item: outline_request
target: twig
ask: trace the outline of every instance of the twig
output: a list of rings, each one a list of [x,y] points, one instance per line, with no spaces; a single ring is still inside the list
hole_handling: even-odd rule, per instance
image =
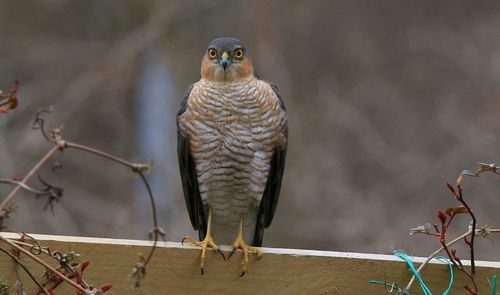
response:
[[[153,247],[151,250],[144,263],[144,267],[146,267],[152,257],[153,254],[156,248],[156,245],[158,241],[158,237],[161,232],[158,225],[157,218],[156,206],[154,198],[152,192],[151,188],[144,175],[142,171],[138,171],[137,173],[139,174],[148,192],[152,208],[153,222],[153,230],[154,240]]]
[[[70,142],[66,141],[61,141],[56,144],[65,146],[63,148],[71,148],[81,150],[93,154],[100,156],[115,162],[121,164],[134,170],[141,171],[148,171],[151,167],[150,163],[145,164],[135,163],[130,162],[123,159],[107,153],[90,147]]]
[[[136,277],[135,284],[135,288],[140,287],[140,283],[146,272],[146,268],[152,257],[157,247],[157,244],[160,236],[165,240],[165,232],[159,227],[157,219],[156,205],[151,188],[141,169],[136,171],[139,174],[148,192],[148,195],[150,199],[152,209],[153,221],[153,228],[150,232],[150,239],[153,239],[153,246],[146,259],[140,254],[140,261],[136,265],[133,270],[132,277]]]
[[[471,271],[472,278],[476,272],[475,271],[474,246],[475,234],[475,233],[477,221],[475,216],[474,214],[468,205],[463,198],[462,194],[463,190],[460,184],[458,184],[459,195],[459,199],[458,201],[462,203],[464,207],[468,210],[468,212],[471,217],[472,221],[472,225],[470,243],[469,245],[470,249]]]
[[[0,178],[0,183],[10,184],[13,185],[17,185],[21,187],[23,189],[29,192],[36,194],[43,194],[44,192],[42,191],[27,185],[28,184],[22,183],[20,182],[22,181],[16,181],[16,180]]]
[[[26,266],[16,257],[4,249],[0,247],[0,251],[7,255],[16,262],[16,264],[22,267],[28,275],[39,288],[39,289],[43,291],[44,294],[49,295],[50,295],[44,287],[38,282],[34,276]]]
[[[11,200],[21,188],[21,185],[26,183],[40,168],[44,165],[59,148],[58,146],[54,145],[39,161],[28,173],[16,186],[9,194],[0,204],[0,211],[1,211],[8,205]]]

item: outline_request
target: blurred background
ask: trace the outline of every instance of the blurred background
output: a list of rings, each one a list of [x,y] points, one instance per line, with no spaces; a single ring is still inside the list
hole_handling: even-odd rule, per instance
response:
[[[160,222],[170,241],[180,241],[185,234],[193,235],[182,195],[176,155],[175,115],[186,87],[199,79],[200,62],[209,40],[221,36],[237,37],[245,43],[261,77],[280,86],[289,114],[289,151],[280,201],[273,223],[265,235],[264,246],[382,253],[401,248],[413,255],[426,255],[438,247],[438,242],[429,236],[409,236],[408,229],[428,222],[437,223],[436,211],[458,205],[444,185],[448,181],[453,182],[462,170],[474,168],[477,161],[500,163],[500,3],[496,1],[294,1],[96,1],[4,1],[0,3],[0,89],[8,90],[16,78],[21,81],[19,107],[12,113],[0,116],[0,176],[7,177],[26,173],[50,147],[38,131],[31,130],[31,123],[37,108],[53,105],[56,111],[46,118],[53,124],[64,123],[64,137],[72,141],[92,146],[136,162],[154,161],[154,171],[149,176],[157,199]],[[46,200],[38,200],[23,192],[16,197],[17,213],[8,220],[8,225],[18,231],[66,235],[145,239],[152,224],[147,195],[138,177],[125,168],[75,150],[66,150],[61,158],[64,168],[53,173],[49,165],[40,173],[45,179],[64,188],[66,196],[55,206],[54,215],[42,209]],[[465,179],[465,196],[478,217],[480,226],[489,222],[500,228],[500,175]],[[499,260],[500,244],[482,239],[478,242],[477,259]],[[451,235],[467,230],[468,217],[460,216]],[[1,185],[0,196],[5,196],[12,187]],[[458,246],[462,258],[468,255]]]

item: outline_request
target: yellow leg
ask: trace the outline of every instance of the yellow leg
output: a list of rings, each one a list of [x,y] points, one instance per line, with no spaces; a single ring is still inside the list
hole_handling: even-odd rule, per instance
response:
[[[242,269],[242,273],[239,275],[242,276],[245,274],[248,269],[249,258],[249,254],[256,254],[258,258],[260,258],[262,254],[256,247],[252,247],[246,244],[243,237],[243,218],[241,218],[240,222],[238,235],[234,241],[232,245],[233,249],[228,258],[228,259],[233,255],[236,250],[237,249],[241,249],[243,253]]]
[[[204,269],[205,265],[207,248],[211,248],[217,251],[222,256],[224,260],[226,260],[224,255],[217,244],[216,245],[211,234],[211,221],[212,217],[211,214],[211,210],[209,210],[208,222],[207,227],[207,231],[204,240],[199,242],[194,240],[192,237],[188,236],[184,237],[182,241],[183,244],[185,240],[186,241],[192,245],[197,246],[202,248],[201,255],[201,261],[200,266],[202,276],[204,273]]]

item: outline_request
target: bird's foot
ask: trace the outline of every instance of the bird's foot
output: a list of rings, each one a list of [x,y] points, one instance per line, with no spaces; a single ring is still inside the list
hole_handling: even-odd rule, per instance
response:
[[[206,258],[206,253],[208,248],[211,248],[218,252],[223,258],[225,261],[226,259],[223,253],[220,249],[218,245],[216,244],[215,243],[211,235],[207,234],[204,240],[199,242],[194,240],[194,239],[189,236],[184,237],[182,241],[182,243],[187,242],[193,246],[199,247],[203,248],[201,250],[201,259],[200,268],[202,276],[204,274],[204,270]]]
[[[243,254],[243,257],[241,265],[242,265],[242,271],[240,275],[241,276],[242,276],[247,272],[248,268],[249,258],[249,254],[255,254],[257,255],[257,259],[261,259],[262,253],[256,248],[258,247],[252,247],[248,245],[247,245],[242,236],[243,235],[238,235],[238,236],[232,245],[233,249],[228,257],[228,259],[234,254],[237,249],[241,249]]]

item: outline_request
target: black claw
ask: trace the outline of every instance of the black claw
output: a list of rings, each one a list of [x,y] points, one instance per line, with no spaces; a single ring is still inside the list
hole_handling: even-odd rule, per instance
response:
[[[258,256],[257,254],[256,260],[258,260],[262,259],[263,255]]]
[[[241,275],[240,273],[240,277],[243,277],[245,275],[245,271],[242,271]]]
[[[186,238],[187,237],[184,237],[181,242],[181,245],[183,245]]]
[[[204,275],[204,268],[202,267],[200,268],[201,272],[201,275]]]
[[[219,247],[217,250],[217,251],[223,258],[225,262],[226,260],[225,255],[223,253],[220,249]]]
[[[237,248],[234,248],[229,255],[227,259],[228,261],[234,253],[235,253],[236,249]]]

